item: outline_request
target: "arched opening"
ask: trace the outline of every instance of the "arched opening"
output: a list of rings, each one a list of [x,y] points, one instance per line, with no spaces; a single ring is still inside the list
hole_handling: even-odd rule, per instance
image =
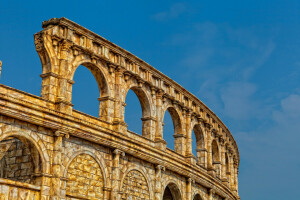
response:
[[[72,102],[74,106],[73,108],[76,110],[80,111],[93,116],[98,117],[99,115],[99,101],[98,99],[100,96],[99,88],[94,76],[88,68],[81,65],[77,68],[77,69],[73,79],[75,83],[73,84],[72,93]]]
[[[130,130],[150,139],[151,139],[151,126],[152,126],[151,122],[152,122],[150,110],[150,104],[146,94],[145,93],[141,88],[135,87],[131,87],[133,88],[129,89],[126,95],[126,99],[125,102],[126,104],[124,116],[126,124],[128,125],[128,130]]]
[[[212,145],[212,159],[215,172],[216,170],[216,174],[219,178],[220,174],[221,166],[220,158],[220,154],[218,145],[216,141],[217,140],[213,140]]]
[[[146,179],[142,173],[140,171],[136,170],[132,170],[127,173],[123,180],[121,191],[122,194],[121,199],[124,200],[133,199],[131,200],[137,199],[150,200],[150,192],[148,184]]]
[[[205,167],[206,157],[206,151],[207,153],[205,146],[205,141],[203,133],[199,124],[196,124],[193,129],[192,134],[192,151],[195,156],[196,156],[197,160],[197,162],[200,166]]]
[[[42,161],[39,153],[36,147],[28,140],[22,137],[8,137],[0,142],[0,178],[36,185],[41,185],[41,177],[40,175],[42,171]]]
[[[201,198],[200,194],[196,194],[193,199],[194,200],[202,200],[202,198]]]
[[[168,107],[166,111],[165,112],[163,120],[163,134],[164,138],[167,143],[167,147],[176,151],[177,152],[181,152],[179,151],[183,150],[183,145],[180,139],[183,137],[182,131],[181,127],[182,127],[179,114],[177,113],[176,109],[172,107]]]
[[[181,196],[180,191],[176,184],[172,183],[171,183],[167,185],[164,191],[163,196],[163,200],[181,200]]]
[[[111,112],[109,108],[112,107],[112,100],[109,95],[109,89],[108,82],[104,74],[100,68],[100,64],[96,65],[89,62],[78,63],[78,65],[74,64],[75,67],[72,70],[66,77],[70,80],[75,80],[74,83],[75,87],[73,90],[73,86],[71,83],[67,89],[67,100],[72,102],[74,106],[74,109],[78,109],[91,115],[99,117],[104,120],[109,120],[111,116]],[[75,74],[78,70],[81,72]],[[77,91],[76,87],[80,87]],[[73,100],[71,99],[73,95]]]
[[[104,189],[104,183],[103,174],[100,167],[98,163],[91,155],[85,154],[80,154],[74,158],[68,167],[67,176],[66,174],[67,179],[66,188],[66,194],[67,200],[78,199],[104,199],[103,187]]]

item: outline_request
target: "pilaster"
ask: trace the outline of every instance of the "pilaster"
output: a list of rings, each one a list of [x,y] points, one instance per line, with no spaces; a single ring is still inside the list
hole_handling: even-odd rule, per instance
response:
[[[124,157],[125,155],[126,154],[122,151],[118,149],[115,149],[113,152],[114,156],[113,157],[113,162],[112,175],[111,182],[112,180],[111,186],[112,184],[111,196],[111,200],[119,200],[120,198],[119,193],[120,181],[120,156]]]

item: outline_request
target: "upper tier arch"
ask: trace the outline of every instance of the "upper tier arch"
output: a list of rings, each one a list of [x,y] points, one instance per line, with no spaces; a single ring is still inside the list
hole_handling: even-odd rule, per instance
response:
[[[152,108],[156,110],[155,115],[149,118],[150,138],[156,141],[163,141],[161,131],[163,115],[162,117],[163,110],[162,106],[166,101],[171,102],[172,107],[177,107],[184,119],[182,131],[190,131],[191,125],[187,126],[191,120],[190,117],[195,118],[206,127],[206,135],[213,134],[221,144],[227,142],[229,151],[235,159],[235,163],[239,164],[239,153],[237,145],[229,130],[217,116],[205,105],[193,95],[177,83],[139,58],[109,41],[79,25],[65,18],[54,18],[47,21],[43,22],[43,30],[35,35],[35,41],[36,49],[42,61],[43,69],[42,97],[47,100],[55,103],[56,107],[59,111],[71,114],[72,110],[70,95],[73,82],[70,75],[75,63],[82,57],[88,61],[88,66],[100,66],[102,74],[101,79],[108,83],[106,90],[107,96],[101,97],[100,104],[102,103],[104,108],[100,113],[100,118],[105,115],[102,119],[113,125],[114,130],[122,132],[126,130],[123,113],[125,104],[122,100],[122,95],[126,81],[130,79],[134,79],[138,87],[146,89],[151,96],[153,104]],[[102,87],[105,83],[99,83]],[[185,141],[184,137],[180,140]]]

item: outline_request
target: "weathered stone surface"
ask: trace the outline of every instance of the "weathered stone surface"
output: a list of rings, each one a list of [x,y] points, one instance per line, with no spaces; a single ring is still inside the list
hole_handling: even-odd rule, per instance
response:
[[[142,200],[205,200],[238,199],[238,178],[239,152],[234,139],[228,129],[216,115],[198,99],[175,82],[154,68],[130,53],[92,32],[65,18],[43,21],[43,30],[35,35],[35,44],[42,63],[42,87],[41,98],[0,84],[0,199],[31,199],[54,200],[65,199]],[[80,64],[92,71],[100,89],[99,106],[99,119],[72,109],[72,95],[73,75]],[[131,88],[140,100],[143,115],[142,136],[128,130],[124,119],[125,101],[127,93]],[[174,125],[175,151],[168,149],[163,138],[163,117],[166,111],[170,112]],[[192,147],[192,130],[196,135],[197,147]],[[192,155],[192,148],[197,149],[197,155]]]

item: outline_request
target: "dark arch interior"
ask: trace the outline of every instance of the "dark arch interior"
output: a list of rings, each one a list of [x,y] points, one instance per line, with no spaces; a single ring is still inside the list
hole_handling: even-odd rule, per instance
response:
[[[72,93],[72,102],[75,106],[73,108],[80,111],[96,117],[98,117],[99,113],[99,103],[98,99],[100,96],[99,88],[97,82],[95,78],[91,72],[87,67],[80,65],[77,69],[73,79],[75,83],[73,84]]]
[[[194,200],[202,200],[200,195],[198,194],[196,194],[193,199]]]
[[[23,138],[9,137],[0,142],[0,178],[7,179],[20,182],[28,183],[38,185],[41,183],[41,179],[38,175],[42,172],[42,168],[41,159],[38,151],[34,145],[31,142]]]
[[[180,192],[178,188],[174,183],[170,183],[170,185],[169,183],[165,189],[163,196],[163,200],[181,200],[181,197]]]
[[[217,142],[214,140],[213,139],[212,146],[212,156],[213,162],[219,162],[220,161],[219,150]]]

